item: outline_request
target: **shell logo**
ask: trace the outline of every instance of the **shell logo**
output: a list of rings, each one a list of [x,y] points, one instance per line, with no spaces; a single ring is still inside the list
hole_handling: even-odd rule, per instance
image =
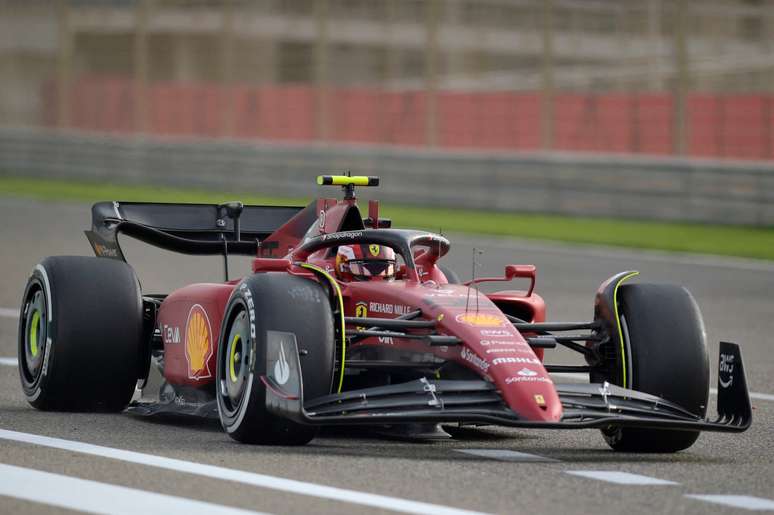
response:
[[[185,353],[188,366],[188,374],[189,378],[198,380],[213,377],[208,363],[213,354],[212,335],[211,325],[206,312],[201,305],[197,304],[190,309],[186,325],[185,338]]]
[[[503,320],[498,316],[489,314],[475,313],[466,313],[455,316],[457,321],[464,324],[479,327],[501,327],[503,324]]]

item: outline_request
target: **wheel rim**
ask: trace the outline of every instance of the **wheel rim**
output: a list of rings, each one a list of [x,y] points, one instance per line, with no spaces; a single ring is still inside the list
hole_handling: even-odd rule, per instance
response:
[[[231,413],[236,412],[243,400],[245,389],[249,375],[249,364],[251,344],[249,324],[247,314],[244,309],[240,309],[233,319],[227,339],[223,342],[227,345],[220,364],[221,370],[221,397],[227,411]]]
[[[229,378],[231,383],[236,383],[238,380],[238,374],[241,370],[241,361],[240,361],[242,354],[241,336],[237,333],[234,337],[230,345],[229,368]]]
[[[35,310],[33,313],[32,319],[30,324],[29,339],[28,337],[29,346],[29,350],[33,358],[36,358],[38,355],[38,334],[40,327],[40,323],[41,317],[39,311]]]
[[[30,296],[25,310],[23,350],[21,366],[27,381],[31,383],[35,382],[41,373],[45,356],[47,337],[47,316],[44,292],[38,287]]]

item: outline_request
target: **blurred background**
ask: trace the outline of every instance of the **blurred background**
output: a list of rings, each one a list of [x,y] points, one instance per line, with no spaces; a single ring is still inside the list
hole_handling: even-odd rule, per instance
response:
[[[435,185],[447,176],[457,190],[434,194],[411,187],[386,189],[388,199],[502,209],[774,225],[772,166],[774,159],[774,2],[770,0],[317,0],[0,0],[0,154],[0,166],[7,173],[105,178],[105,167],[118,179],[220,187],[219,174],[269,193],[308,196],[309,187],[293,188],[293,170],[329,167],[390,176],[391,170],[430,177]],[[460,193],[467,184],[462,176],[503,187],[519,181],[530,190],[522,199],[493,191]],[[598,196],[616,182],[628,192],[637,183],[631,202]],[[661,198],[672,196],[672,204],[636,206],[643,194]],[[260,176],[288,172],[288,177],[262,182]],[[697,173],[712,170],[711,185]],[[595,176],[608,165],[615,175]],[[731,198],[736,204],[712,207]],[[560,169],[578,172],[564,178]]]

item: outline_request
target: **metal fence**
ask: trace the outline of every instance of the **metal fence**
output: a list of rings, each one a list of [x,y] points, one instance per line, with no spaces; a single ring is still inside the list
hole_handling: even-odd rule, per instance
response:
[[[774,0],[645,0],[633,3],[614,0],[261,0],[0,0],[0,124],[68,128],[115,134],[130,133],[322,143],[365,143],[450,149],[619,153],[774,160]]]
[[[206,188],[226,191],[308,198],[313,178],[322,171],[350,170],[383,177],[377,198],[396,203],[531,212],[774,226],[774,165],[742,163],[720,163],[668,158],[601,158],[579,154],[518,156],[508,153],[450,152],[338,145],[261,144],[231,140],[134,138],[34,129],[0,129],[0,173],[12,171],[26,176]],[[372,192],[362,191],[366,199]]]
[[[772,225],[774,205],[774,0],[641,0],[237,0],[0,0],[0,173],[205,187],[307,197],[310,178],[322,170],[346,170],[383,175],[385,199],[409,203],[623,217]]]

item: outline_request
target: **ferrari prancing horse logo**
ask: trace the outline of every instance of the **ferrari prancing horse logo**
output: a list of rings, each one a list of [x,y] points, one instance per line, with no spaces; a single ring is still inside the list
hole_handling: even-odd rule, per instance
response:
[[[368,310],[366,302],[360,301],[355,306],[355,316],[362,318],[368,317]],[[365,330],[366,328],[362,326],[356,326],[357,330]]]
[[[371,244],[370,246],[369,244],[369,251],[371,255],[375,257],[379,256],[380,252],[380,246],[375,244]]]
[[[201,305],[196,304],[190,309],[186,325],[185,338],[185,353],[188,366],[188,375],[190,379],[198,380],[212,377],[208,362],[213,355],[212,334],[211,326],[206,312]]]

